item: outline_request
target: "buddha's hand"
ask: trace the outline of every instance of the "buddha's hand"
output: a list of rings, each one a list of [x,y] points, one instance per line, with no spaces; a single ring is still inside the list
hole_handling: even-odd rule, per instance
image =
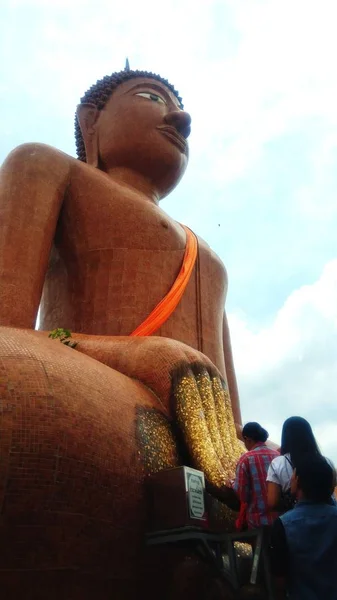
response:
[[[89,355],[128,376],[140,381],[154,392],[158,404],[168,413],[175,416],[180,429],[193,466],[203,471],[207,479],[213,484],[220,487],[233,479],[236,463],[243,450],[241,443],[237,438],[230,398],[226,384],[216,368],[206,356],[184,344],[167,338],[155,337],[138,338],[126,337],[112,337],[88,336],[73,334],[74,340],[78,341],[77,350]]]
[[[198,361],[193,363],[180,365],[172,372],[172,395],[177,421],[184,435],[185,442],[195,466],[204,472],[208,481],[219,488],[225,485],[229,485],[235,474],[235,466],[243,450],[237,436],[229,394],[226,383],[214,367],[208,367]]]

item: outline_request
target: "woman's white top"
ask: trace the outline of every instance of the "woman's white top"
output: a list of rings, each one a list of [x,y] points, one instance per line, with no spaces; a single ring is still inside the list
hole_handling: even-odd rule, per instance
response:
[[[275,483],[281,486],[283,492],[286,492],[290,487],[293,470],[290,459],[290,454],[278,456],[272,460],[268,469],[267,476],[267,481]],[[327,462],[332,468],[335,471],[334,465],[330,459],[326,458]]]
[[[293,473],[293,468],[290,461],[290,454],[278,456],[272,460],[268,469],[267,476],[267,481],[275,483],[281,486],[283,492],[287,491],[290,487],[291,478]]]

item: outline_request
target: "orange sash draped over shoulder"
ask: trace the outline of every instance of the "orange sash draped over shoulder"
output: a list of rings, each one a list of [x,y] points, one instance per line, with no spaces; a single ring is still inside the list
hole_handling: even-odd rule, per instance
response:
[[[145,320],[129,335],[134,336],[149,336],[159,329],[167,320],[176,308],[182,297],[189,281],[197,258],[198,248],[197,237],[190,229],[182,225],[186,233],[186,247],[182,265],[177,277],[170,290],[159,303]]]

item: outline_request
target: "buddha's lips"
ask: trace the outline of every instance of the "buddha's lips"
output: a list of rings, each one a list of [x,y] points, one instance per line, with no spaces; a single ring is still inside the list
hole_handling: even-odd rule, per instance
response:
[[[174,127],[170,126],[160,126],[156,128],[161,132],[161,133],[167,137],[179,148],[181,152],[186,153],[187,151],[187,142],[183,135],[180,134]]]

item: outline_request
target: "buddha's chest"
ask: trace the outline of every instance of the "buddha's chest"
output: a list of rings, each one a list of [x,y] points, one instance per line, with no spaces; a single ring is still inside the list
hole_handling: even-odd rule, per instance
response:
[[[121,194],[110,183],[100,179],[96,182],[82,180],[67,193],[58,224],[55,243],[63,263],[83,295],[89,298],[97,288],[103,296],[113,288],[117,296],[126,295],[128,301],[132,294],[136,295],[138,304],[143,304],[140,291],[146,292],[146,303],[153,304],[152,295],[159,301],[172,285],[182,265],[186,244],[186,234],[180,224],[173,220],[157,206],[128,192]],[[226,271],[221,261],[202,240],[199,240],[198,259],[189,285],[185,294],[185,302],[191,302],[197,290],[202,289],[202,293],[210,306],[222,302],[227,285]]]
[[[56,239],[57,243],[67,248],[69,254],[76,256],[99,250],[123,249],[145,251],[183,251],[185,247],[185,233],[181,226],[170,218],[159,207],[127,190],[122,194],[111,185],[103,181],[95,184],[87,185],[83,181],[68,194],[61,213],[58,226]]]

